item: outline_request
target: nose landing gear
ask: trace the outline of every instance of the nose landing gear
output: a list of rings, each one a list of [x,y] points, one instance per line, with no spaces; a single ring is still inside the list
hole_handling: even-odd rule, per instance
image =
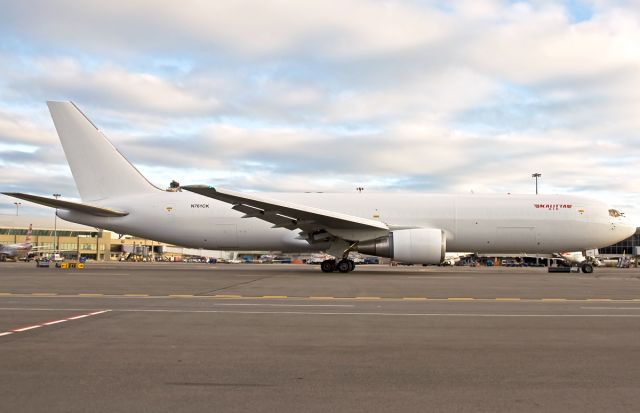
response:
[[[594,269],[593,265],[591,263],[585,262],[586,263],[582,263],[581,268],[582,272],[585,273],[593,273]]]

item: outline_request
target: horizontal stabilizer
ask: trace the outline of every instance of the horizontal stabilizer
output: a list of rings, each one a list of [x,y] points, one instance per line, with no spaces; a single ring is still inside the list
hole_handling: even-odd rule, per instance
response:
[[[21,193],[3,192],[3,194],[42,205],[54,208],[80,212],[91,215],[103,217],[120,217],[128,215],[128,212],[120,211],[112,209],[100,207],[79,203],[28,194]]]

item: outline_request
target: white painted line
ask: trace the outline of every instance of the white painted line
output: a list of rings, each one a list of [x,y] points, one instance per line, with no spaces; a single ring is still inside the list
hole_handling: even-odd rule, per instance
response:
[[[63,319],[60,320],[57,320],[45,323],[42,325],[52,325],[65,322],[69,320]]]
[[[67,320],[74,320],[83,318],[91,316],[88,314],[84,314],[82,315],[76,316],[67,318]]]
[[[30,326],[17,329],[14,329],[11,331],[16,332],[21,332],[38,328],[42,327],[42,325],[32,325],[34,326]]]
[[[76,320],[96,315],[106,313],[112,310],[103,310],[101,311],[96,311],[91,313],[83,314],[75,316],[57,320],[50,321],[42,324],[29,326],[16,329],[0,333],[0,337],[8,335],[13,333],[22,332],[38,328],[57,324],[73,320]],[[21,309],[24,310],[57,311],[66,311],[61,309]],[[16,310],[21,310],[19,309],[13,309]]]
[[[92,309],[80,308],[32,308],[10,307],[0,307],[0,310],[17,311],[89,311]]]
[[[513,314],[491,313],[484,314],[470,313],[393,313],[371,312],[315,312],[293,311],[243,311],[221,310],[185,310],[163,309],[114,309],[113,312],[137,312],[160,313],[186,313],[239,314],[247,314],[254,315],[258,314],[271,315],[316,315],[339,316],[365,316],[418,317],[463,317],[486,318],[498,317],[511,318],[533,318],[537,317],[544,318],[640,318],[640,314]]]
[[[640,310],[640,307],[580,307],[581,309],[594,310]]]

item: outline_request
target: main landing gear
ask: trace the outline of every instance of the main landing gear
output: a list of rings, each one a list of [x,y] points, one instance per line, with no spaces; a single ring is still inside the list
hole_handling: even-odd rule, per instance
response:
[[[330,273],[336,271],[343,273],[347,273],[352,271],[355,269],[355,265],[354,261],[347,259],[343,259],[337,262],[333,259],[329,260],[326,260],[321,263],[321,270],[326,273]]]

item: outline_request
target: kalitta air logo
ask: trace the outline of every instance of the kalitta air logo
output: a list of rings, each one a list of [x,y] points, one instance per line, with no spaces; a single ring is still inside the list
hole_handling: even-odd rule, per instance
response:
[[[538,209],[556,210],[565,209],[569,209],[573,208],[573,205],[569,204],[534,204],[534,207]]]
[[[203,209],[207,209],[209,208],[209,204],[191,204],[191,208]]]

